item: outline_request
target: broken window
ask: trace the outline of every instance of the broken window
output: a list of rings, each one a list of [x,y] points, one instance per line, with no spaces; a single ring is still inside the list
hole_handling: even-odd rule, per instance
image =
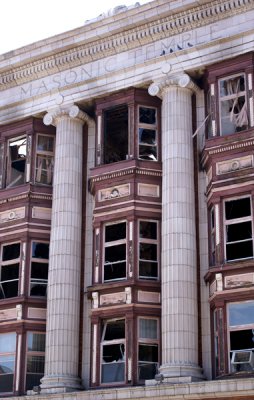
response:
[[[104,322],[102,329],[101,350],[101,383],[125,382],[125,320],[123,319],[121,320],[113,320]]]
[[[0,299],[8,298],[18,296],[19,273],[20,257],[20,243],[12,243],[14,244],[2,245],[1,254],[1,264],[0,287]]]
[[[159,343],[158,320],[149,318],[139,318],[139,333],[138,356],[138,379],[140,380],[153,379],[158,372],[158,364],[159,360],[158,351]]]
[[[48,277],[48,271],[49,249],[49,244],[41,242],[32,242],[32,246],[31,269],[30,292],[30,296],[46,296]]]
[[[226,260],[229,261],[240,259],[249,258],[253,257],[253,249],[252,226],[252,211],[251,200],[249,196],[244,198],[234,199],[225,202],[225,225],[226,233],[225,231],[226,251]]]
[[[104,281],[109,281],[122,279],[126,279],[126,222],[121,222],[105,226],[104,257]]]
[[[15,368],[15,363],[16,341],[16,333],[4,333],[0,334],[0,393],[6,393],[13,392],[13,384]]]
[[[32,390],[34,386],[40,385],[40,380],[44,375],[45,351],[45,333],[37,333],[27,332],[27,351],[26,384],[26,390]]]
[[[107,164],[124,160],[128,158],[129,147],[128,132],[128,105],[120,105],[109,109],[104,112],[104,163]]]
[[[232,303],[228,305],[228,326],[230,342],[230,356],[231,372],[239,372],[254,371],[254,301],[248,301],[241,303]]]
[[[215,212],[214,207],[213,207],[210,212],[210,242],[211,260],[211,265],[214,265],[215,263],[216,250],[215,229]]]
[[[23,135],[23,137],[12,139],[8,142],[8,146],[7,177],[7,187],[12,187],[24,184],[26,181],[26,168],[27,146],[27,137]]]
[[[140,159],[147,160],[156,161],[158,160],[157,125],[157,111],[155,108],[140,106],[139,109],[139,119],[138,123],[139,141],[139,152],[138,156]]]
[[[35,182],[44,184],[51,185],[53,180],[53,174],[54,152],[54,136],[38,134],[37,136],[36,151],[36,159],[35,178]]]
[[[139,221],[139,277],[143,279],[158,279],[158,223],[154,221],[148,221],[142,220],[144,221]]]
[[[245,74],[231,76],[220,80],[219,81],[220,112],[220,129],[221,135],[225,135],[234,133],[242,131],[247,129],[249,124],[248,119],[248,110],[246,98],[246,93]]]
[[[224,340],[224,320],[223,309],[219,308],[214,311],[214,316],[213,314],[214,319],[213,323],[214,333],[214,346],[215,368],[215,374],[216,376],[221,375],[225,373],[225,360],[224,351],[225,347]]]

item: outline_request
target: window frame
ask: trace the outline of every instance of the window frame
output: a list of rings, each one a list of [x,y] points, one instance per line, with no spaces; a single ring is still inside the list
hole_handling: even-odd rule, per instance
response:
[[[138,279],[142,280],[143,281],[159,281],[160,277],[160,224],[158,220],[152,219],[139,218],[137,221],[138,229],[137,228],[138,234],[138,244],[137,248],[138,270]],[[152,277],[142,276],[140,273],[140,263],[142,260],[145,261],[149,261],[153,264],[153,260],[144,260],[140,258],[140,245],[141,243],[150,244],[156,245],[157,249],[157,261],[154,261],[154,264],[157,263],[157,275],[156,277]],[[157,238],[155,239],[141,238],[140,235],[140,222],[147,222],[156,223],[156,234]]]
[[[128,255],[128,231],[129,229],[128,224],[129,226],[128,221],[123,219],[124,220],[120,220],[112,222],[105,223],[103,226],[103,250],[102,271],[102,282],[105,283],[118,281],[122,281],[127,279],[127,275]],[[108,242],[106,242],[106,227],[115,225],[125,223],[126,227],[126,232],[125,239],[121,239]],[[121,260],[110,263],[107,264],[105,260],[106,253],[106,249],[114,246],[123,245],[121,244],[125,244],[125,260]],[[105,266],[109,264],[115,264],[122,263],[125,262],[125,277],[112,279],[106,279],[105,281]]]
[[[140,374],[140,363],[145,364],[156,364],[155,368],[157,372],[159,367],[160,361],[160,319],[155,317],[139,316],[137,319],[137,339],[138,337],[137,344],[138,349],[137,352],[137,378],[138,382],[144,382],[145,379],[141,379],[139,378]],[[141,337],[140,326],[140,321],[143,320],[151,320],[156,321],[156,339],[154,338],[147,338]],[[140,351],[139,347],[140,345],[155,346],[157,347],[157,356],[158,360],[157,362],[149,361],[143,361],[139,359],[140,355],[139,356]],[[152,378],[146,378],[149,379],[153,379],[154,377]]]
[[[110,319],[106,319],[102,321],[102,329],[100,343],[100,384],[103,385],[111,385],[122,384],[126,382],[126,371],[127,367],[126,360],[128,360],[128,357],[126,356],[127,350],[127,344],[126,346],[127,341],[126,334],[127,333],[126,320],[123,316],[118,318]],[[110,365],[108,364],[114,365],[119,364],[123,364],[124,369],[123,373],[124,379],[121,381],[102,382],[102,374],[103,365]],[[124,352],[122,360],[114,361],[109,363],[105,363],[103,360],[103,352],[104,346],[109,346],[112,345],[124,345]],[[114,339],[110,340],[104,340],[108,324],[115,323],[119,321],[124,321],[125,337],[123,338]]]
[[[8,361],[14,362],[13,363],[13,374],[8,373],[2,374],[0,375],[13,375],[12,388],[12,390],[7,392],[5,391],[1,392],[0,390],[0,393],[13,393],[14,391],[15,380],[16,370],[16,361],[17,343],[17,336],[16,332],[2,332],[0,335],[14,335],[15,337],[15,343],[14,347],[15,347],[14,351],[0,352],[0,358],[3,357],[9,357],[9,358],[13,357],[14,358]]]
[[[252,197],[250,194],[246,194],[246,195],[230,197],[223,200],[223,225],[224,229],[223,233],[224,239],[224,257],[225,263],[229,263],[238,261],[243,260],[248,260],[253,259],[254,255],[254,245],[253,222],[253,202]],[[246,217],[235,218],[231,220],[227,220],[226,217],[226,203],[231,201],[235,201],[247,198],[251,199],[250,200],[250,216]],[[251,222],[252,234],[252,238],[250,239],[238,240],[239,241],[229,242],[227,240],[227,227],[230,225],[239,224],[245,222]],[[234,243],[246,242],[248,241],[252,241],[252,256],[246,257],[241,257],[236,259],[232,259],[228,260],[227,257],[227,245]]]
[[[140,103],[140,104],[137,105],[137,135],[136,133],[137,139],[137,159],[144,161],[148,161],[157,162],[159,161],[159,148],[158,127],[158,107],[150,105],[144,105]],[[145,123],[140,122],[140,109],[143,108],[151,109],[155,110],[155,124],[151,124]],[[155,144],[152,145],[148,144],[142,144],[142,142],[140,142],[140,129],[144,129],[151,130],[155,131]],[[140,146],[153,147],[157,148],[156,149],[156,159],[154,160],[146,158],[142,158],[140,155]]]
[[[29,350],[28,344],[29,336],[30,334],[35,335],[43,335],[45,338],[44,342],[46,343],[46,333],[44,332],[31,331],[27,331],[26,336],[26,354],[25,381],[25,390],[32,390],[31,388],[27,388],[27,383],[28,379],[27,378],[28,374],[38,375],[40,376],[39,380],[40,379],[44,376],[44,372],[41,374],[42,373],[32,372],[28,372],[28,361],[29,357],[39,357],[44,359],[44,370],[45,372],[45,348],[44,346],[44,351],[34,350]]]
[[[5,243],[1,243],[0,250],[0,289],[4,296],[4,292],[2,285],[4,283],[17,281],[17,295],[15,296],[5,297],[5,296],[0,300],[2,300],[14,298],[19,296],[20,290],[20,282],[21,264],[22,246],[22,242],[18,241],[13,241],[15,242]],[[2,278],[2,267],[14,265],[15,264],[19,264],[18,278],[3,281]],[[20,257],[9,260],[3,261],[3,248],[6,246],[14,245],[12,244],[19,244],[19,256]]]
[[[27,183],[27,178],[28,156],[28,143],[29,139],[27,134],[24,132],[12,137],[11,137],[7,139],[6,150],[6,163],[4,188],[9,189],[9,188],[18,187]],[[22,178],[22,182],[18,184],[14,184],[17,180],[17,178],[13,180],[11,178],[12,172],[12,168],[11,166],[13,161],[11,155],[11,147],[10,143],[21,141],[23,138],[25,141],[26,153],[26,157],[24,157],[25,161],[24,177]],[[16,161],[20,161],[22,160],[18,160]]]
[[[40,243],[49,245],[49,241],[43,240],[37,240],[33,239],[31,242],[30,249],[30,267],[29,286],[29,296],[34,297],[41,297],[46,298],[47,296],[47,291],[48,279],[42,279],[32,278],[32,264],[33,262],[41,264],[47,264],[47,270],[49,267],[49,257],[47,258],[48,259],[44,258],[33,257],[33,243],[35,243],[40,244]],[[42,295],[37,295],[31,294],[32,286],[32,284],[43,285],[41,286],[46,286],[46,292],[44,296]]]
[[[53,184],[54,167],[55,149],[55,135],[38,132],[36,133],[35,142],[35,148],[34,152],[35,152],[34,166],[33,171],[34,169],[34,183],[36,184],[48,186],[52,186]],[[50,166],[51,170],[50,174],[51,176],[51,180],[49,183],[41,182],[37,180],[38,170],[37,163],[38,157],[45,158],[50,157],[51,159],[51,164]],[[53,139],[53,151],[39,150],[38,149],[39,136],[46,137],[48,137]],[[42,171],[48,171],[46,170],[42,168]]]

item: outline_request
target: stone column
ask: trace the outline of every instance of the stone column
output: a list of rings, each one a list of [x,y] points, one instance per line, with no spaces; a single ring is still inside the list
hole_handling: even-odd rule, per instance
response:
[[[162,292],[162,364],[159,372],[169,381],[182,382],[202,379],[202,372],[198,365],[198,327],[197,294],[196,240],[195,223],[194,172],[192,134],[192,106],[191,99],[193,90],[199,90],[189,77],[185,74],[180,76],[165,80],[158,84],[152,84],[149,88],[150,95],[159,95],[162,99],[162,157],[163,169],[162,192],[162,263],[161,270]]]
[[[81,250],[82,193],[82,154],[83,124],[89,121],[89,117],[76,106],[72,106],[68,109],[60,108],[54,112],[46,114],[43,121],[47,125],[52,124],[56,126],[56,138],[53,197],[50,248],[47,302],[47,319],[45,365],[45,375],[41,381],[41,387],[42,393],[58,393],[81,389],[81,381],[78,375],[79,343],[79,332],[80,284]]]

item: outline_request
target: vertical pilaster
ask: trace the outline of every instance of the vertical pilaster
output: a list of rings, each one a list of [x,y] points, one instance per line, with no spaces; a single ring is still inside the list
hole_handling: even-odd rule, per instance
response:
[[[162,156],[163,170],[162,193],[162,268],[161,272],[162,288],[162,363],[160,371],[164,378],[177,378],[177,381],[184,381],[188,377],[193,380],[202,378],[201,370],[198,366],[198,327],[196,245],[194,183],[194,169],[192,135],[192,105],[191,100],[192,92],[195,86],[186,74],[166,81],[159,85],[154,84],[149,87],[149,94],[154,95],[161,93],[162,101]]]
[[[83,123],[88,121],[87,115],[79,110],[77,106],[73,106],[69,109],[59,109],[54,113],[45,115],[44,120],[45,125],[54,124],[56,127],[56,142],[54,176],[50,248],[47,305],[47,325],[45,367],[45,375],[42,380],[41,388],[44,393],[63,392],[81,389],[81,383],[78,374],[79,340],[80,279],[81,255],[82,187],[82,155]]]

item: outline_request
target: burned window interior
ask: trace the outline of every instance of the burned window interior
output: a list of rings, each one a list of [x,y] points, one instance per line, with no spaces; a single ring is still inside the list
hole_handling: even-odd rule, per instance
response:
[[[16,341],[16,333],[12,332],[13,333],[6,333],[0,334],[0,393],[9,393],[13,392],[13,383],[15,371],[15,363]]]
[[[27,332],[27,358],[26,381],[26,390],[32,390],[34,386],[39,386],[41,378],[44,376],[45,351],[45,333],[37,333]]]
[[[116,320],[108,321],[104,322],[102,328],[101,351],[101,383],[120,382],[125,382],[125,321],[123,318],[122,320]]]
[[[158,223],[153,221],[139,221],[139,277],[143,279],[158,279]]]
[[[158,319],[139,318],[139,334],[138,357],[138,379],[140,380],[153,379],[158,372],[158,361],[159,363],[158,354],[158,342],[159,338],[158,329]]]
[[[126,278],[126,222],[121,222],[105,226],[104,257],[104,281],[118,280]]]
[[[3,245],[1,250],[1,265],[0,288],[0,299],[3,299],[18,296],[19,276],[20,254],[20,243],[15,243],[13,244]]]
[[[248,119],[248,110],[246,98],[246,92],[245,75],[243,74],[241,75],[231,76],[220,80],[219,83],[220,111],[220,127],[221,135],[225,135],[234,133],[242,131],[247,129],[249,124]]]
[[[53,176],[54,154],[54,136],[38,134],[37,136],[36,153],[36,162],[35,181],[42,184],[51,185],[53,180]]]
[[[49,243],[37,242],[32,242],[32,246],[31,269],[30,292],[30,296],[41,296],[45,297],[47,291],[48,273]]]
[[[26,167],[27,145],[27,140],[26,136],[14,139],[13,139],[8,142],[8,151],[7,174],[7,187],[12,187],[20,185],[26,183]]]
[[[225,231],[226,241],[226,260],[229,261],[240,259],[249,258],[253,257],[253,249],[252,226],[252,221],[251,200],[249,196],[244,198],[234,199],[225,202],[225,225],[226,233]]]
[[[228,325],[230,341],[230,354],[231,372],[254,371],[254,301],[248,301],[241,303],[232,303],[228,305]]]
[[[128,158],[129,147],[128,130],[128,105],[120,105],[107,110],[104,113],[104,163],[107,164],[125,160]]]
[[[138,158],[145,160],[158,161],[157,136],[157,112],[155,108],[145,107],[139,107],[139,119],[138,128],[139,136],[138,134],[139,140],[139,153]]]

